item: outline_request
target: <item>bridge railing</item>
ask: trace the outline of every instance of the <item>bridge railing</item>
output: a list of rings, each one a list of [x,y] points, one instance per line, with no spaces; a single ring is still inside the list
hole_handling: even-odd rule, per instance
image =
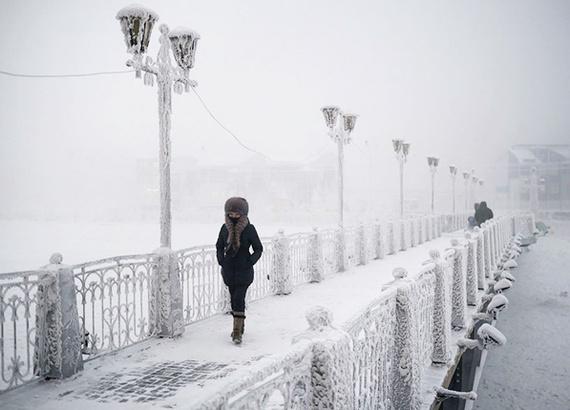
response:
[[[194,406],[200,409],[229,408],[238,403],[254,403],[260,408],[273,404],[282,408],[299,409],[312,407],[319,408],[335,408],[332,404],[349,409],[398,408],[419,408],[424,402],[425,369],[432,364],[448,364],[451,359],[451,331],[458,330],[465,332],[468,322],[466,306],[480,303],[481,292],[490,276],[484,276],[485,284],[478,290],[477,274],[478,258],[483,266],[490,265],[496,269],[502,255],[506,252],[513,236],[512,225],[522,223],[519,218],[527,220],[528,216],[521,215],[514,217],[499,217],[466,234],[464,239],[457,237],[451,240],[451,247],[441,253],[435,250],[430,251],[430,258],[414,275],[408,276],[399,272],[394,281],[384,286],[379,296],[337,330],[326,319],[328,314],[318,311],[307,314],[310,329],[294,339],[292,350],[274,359],[254,372],[244,370],[245,377],[236,373],[234,383],[230,383],[212,398]],[[297,355],[310,362],[311,366],[297,366],[294,380],[311,380],[311,384],[291,382],[291,372],[286,376],[282,368],[288,356]],[[480,237],[483,242],[482,247],[489,252],[476,253],[477,241]],[[320,322],[321,328],[315,331],[314,324]],[[316,314],[320,320],[312,319]]]
[[[381,221],[348,228],[343,231],[330,229],[292,235],[280,235],[263,239],[264,253],[256,265],[255,279],[248,292],[248,303],[275,294],[291,292],[294,286],[311,281],[316,283],[339,270],[339,248],[344,243],[346,255],[351,266],[364,264],[373,259],[380,259],[390,252],[394,253],[434,238],[443,231],[449,232],[462,228],[468,215],[456,216],[415,216],[402,221]],[[153,336],[151,323],[155,318],[151,308],[152,293],[151,283],[158,267],[158,254],[150,254],[119,256],[72,266],[76,284],[77,305],[81,329],[82,349],[86,360],[133,344]],[[35,378],[33,368],[37,279],[42,270],[0,274],[0,369],[1,375],[0,392],[17,386]],[[202,246],[172,252],[179,271],[179,286],[182,296],[183,322],[189,324],[229,310],[228,294],[221,279],[214,246]]]

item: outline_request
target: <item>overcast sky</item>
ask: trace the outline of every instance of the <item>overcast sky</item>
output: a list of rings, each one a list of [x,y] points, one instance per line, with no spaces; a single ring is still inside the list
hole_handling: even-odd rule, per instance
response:
[[[334,148],[326,136],[320,107],[331,103],[360,115],[354,134],[354,147],[347,148],[347,163],[366,172],[377,172],[380,179],[395,181],[396,170],[390,140],[403,137],[412,143],[409,173],[422,176],[415,183],[425,183],[427,176],[425,155],[440,156],[444,167],[453,162],[462,169],[478,168],[483,176],[513,143],[570,143],[570,0],[329,1],[270,1],[266,0],[186,1],[144,1],[160,15],[159,23],[192,28],[200,33],[195,67],[190,76],[199,82],[198,90],[216,115],[247,144],[275,159],[300,160]],[[134,159],[157,156],[157,111],[156,88],[145,87],[132,73],[111,76],[73,79],[23,79],[0,76],[0,187],[4,208],[65,198],[75,191],[113,192],[121,186],[120,176],[132,170]],[[74,73],[123,69],[128,56],[115,14],[124,4],[116,1],[55,1],[1,0],[0,27],[0,70],[27,73]],[[172,137],[173,157],[195,157],[204,162],[227,163],[249,155],[206,114],[193,93],[174,96]],[[158,49],[158,29],[152,35],[150,53],[154,57]]]

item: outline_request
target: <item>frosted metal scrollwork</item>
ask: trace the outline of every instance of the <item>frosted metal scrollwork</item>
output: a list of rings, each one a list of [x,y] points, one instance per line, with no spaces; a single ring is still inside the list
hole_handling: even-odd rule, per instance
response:
[[[449,313],[450,307],[446,290],[447,280],[445,273],[445,263],[438,250],[430,250],[430,257],[435,266],[434,272],[435,276],[434,301],[433,326],[433,342],[432,363],[439,365],[447,364],[450,359],[449,341],[450,339],[450,317]]]
[[[451,325],[454,330],[459,330],[465,328],[465,314],[467,305],[466,300],[466,266],[464,263],[465,246],[459,244],[457,240],[452,240],[453,252],[452,258],[453,268],[452,291],[452,310]]]

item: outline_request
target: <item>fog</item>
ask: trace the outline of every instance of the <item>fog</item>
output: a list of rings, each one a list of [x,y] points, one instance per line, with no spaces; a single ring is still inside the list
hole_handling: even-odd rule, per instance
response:
[[[509,146],[516,143],[569,143],[570,120],[570,2],[564,0],[440,1],[264,1],[146,1],[142,3],[159,13],[161,23],[192,28],[201,34],[195,64],[190,76],[200,84],[197,89],[217,118],[247,146],[265,155],[268,162],[303,163],[319,157],[336,168],[336,148],[327,136],[320,106],[332,104],[359,115],[351,144],[346,149],[346,200],[348,221],[389,215],[398,209],[398,169],[391,144],[392,138],[403,138],[411,143],[411,154],[405,169],[407,207],[416,212],[427,212],[430,176],[425,157],[431,154],[442,159],[436,182],[438,211],[451,211],[449,164],[456,164],[461,171],[474,169],[487,182],[480,194],[492,202]],[[147,169],[157,158],[158,128],[156,87],[147,87],[131,73],[77,78],[17,78],[0,75],[0,165],[1,219],[16,221],[107,222],[158,220],[158,194],[154,190],[157,177]],[[174,224],[208,222],[222,218],[223,198],[237,194],[251,198],[252,220],[257,214],[264,223],[303,225],[334,223],[336,184],[334,178],[311,204],[295,210],[295,198],[287,193],[278,206],[255,183],[216,191],[203,168],[241,167],[256,160],[210,117],[194,93],[173,96],[172,136]],[[115,1],[39,1],[3,0],[0,18],[0,70],[29,74],[57,74],[123,70],[128,56],[115,14],[123,4]],[[148,55],[157,56],[159,32],[155,27]],[[463,187],[459,176],[457,202],[462,204]],[[2,244],[10,243],[12,234],[4,229]],[[198,202],[197,191],[206,198]]]

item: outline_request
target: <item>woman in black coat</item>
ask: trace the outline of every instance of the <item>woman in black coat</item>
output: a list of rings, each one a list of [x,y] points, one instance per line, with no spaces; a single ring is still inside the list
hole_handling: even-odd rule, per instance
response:
[[[247,290],[254,278],[254,271],[253,267],[260,257],[263,251],[263,247],[254,225],[250,224],[247,216],[249,208],[247,201],[243,198],[237,197],[232,197],[225,202],[225,222],[221,227],[216,245],[217,255],[217,260],[220,266],[224,282],[230,291],[232,313],[234,320],[231,337],[235,344],[241,343],[244,330],[245,310],[245,299]],[[250,247],[254,249],[250,255]]]

